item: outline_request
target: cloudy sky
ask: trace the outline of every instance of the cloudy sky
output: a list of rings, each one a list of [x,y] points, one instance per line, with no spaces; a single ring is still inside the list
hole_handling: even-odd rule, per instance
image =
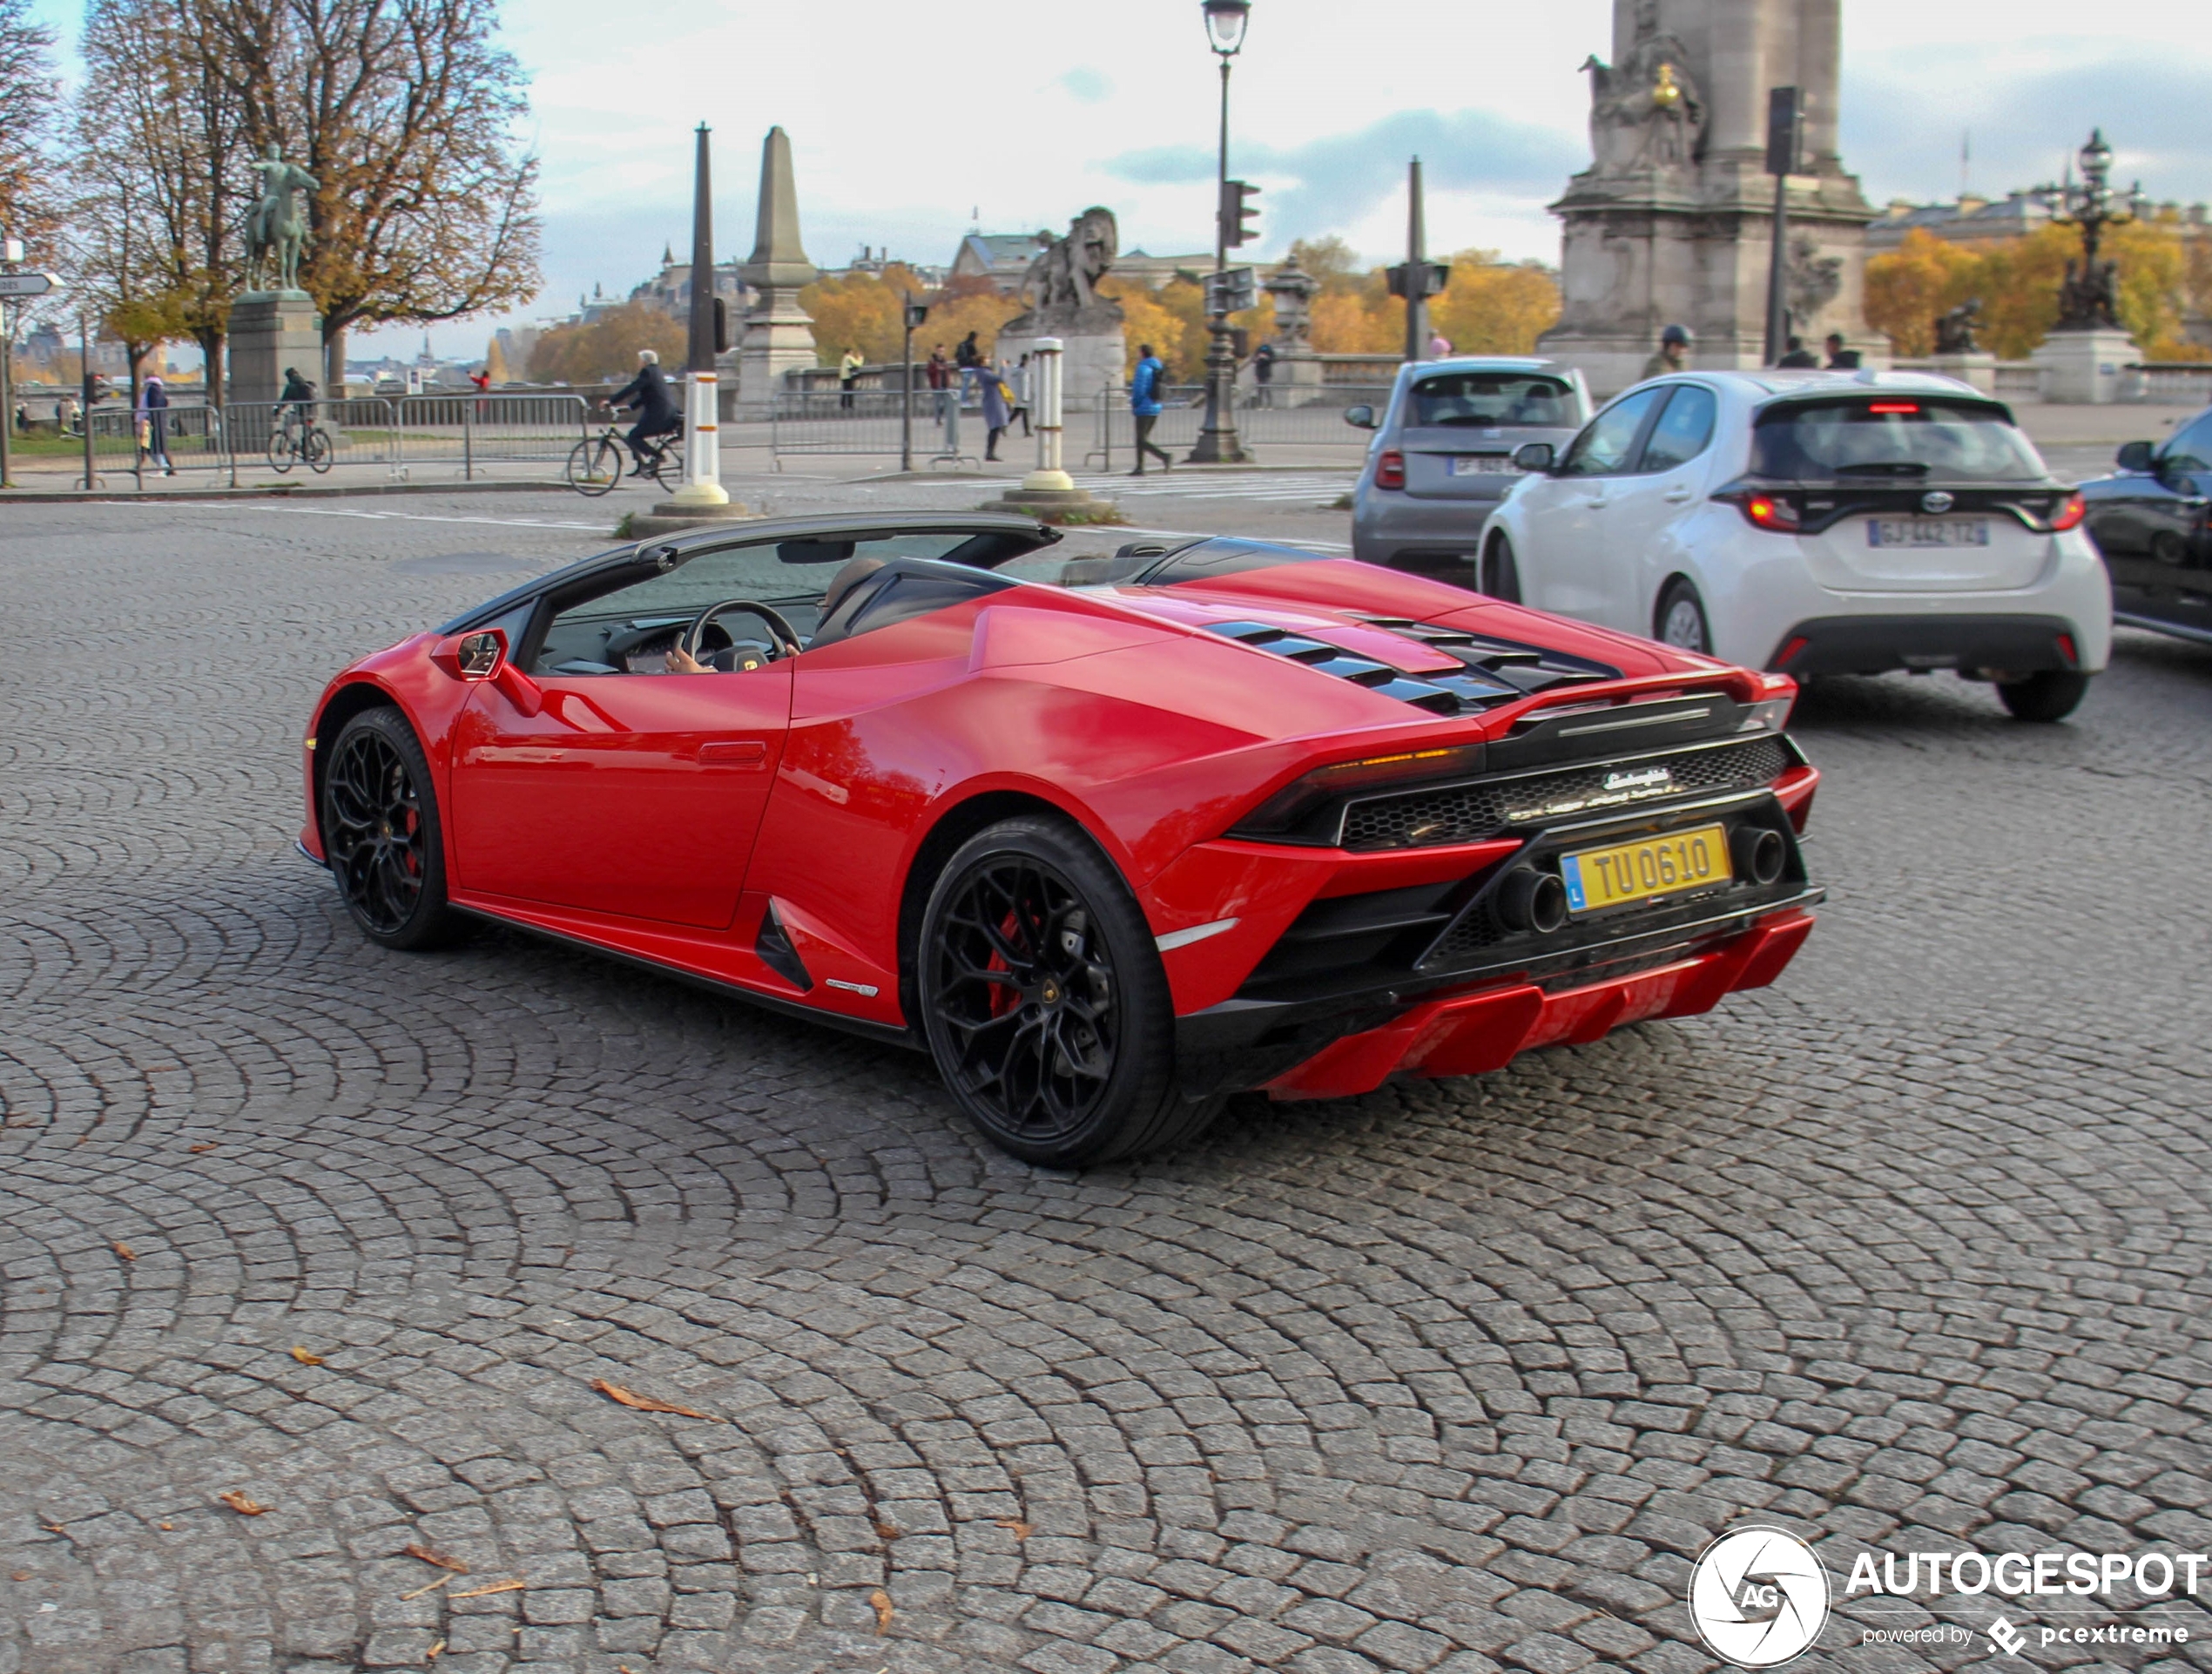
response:
[[[506,0],[508,41],[535,81],[532,142],[543,162],[546,293],[518,318],[564,314],[596,282],[622,292],[652,270],[664,241],[686,246],[691,128],[703,119],[716,130],[718,248],[741,258],[751,249],[760,135],[779,123],[792,136],[806,247],[818,264],[840,264],[867,244],[915,260],[948,261],[962,231],[1056,228],[1094,201],[1117,212],[1124,246],[1179,253],[1210,247],[1216,80],[1196,1],[816,0],[804,6],[716,0],[613,9],[580,0]],[[1405,159],[1424,157],[1432,249],[1482,246],[1557,261],[1558,231],[1543,206],[1588,160],[1583,57],[1610,55],[1608,0],[1553,0],[1516,6],[1467,0],[1254,0],[1251,30],[1235,71],[1231,170],[1261,184],[1264,256],[1297,237],[1338,233],[1378,260],[1403,247]],[[2106,126],[2121,172],[2161,199],[2212,199],[2212,152],[2199,120],[2212,80],[2199,14],[2163,0],[2095,14],[2072,0],[1845,0],[1842,149],[1871,199],[1949,197],[1959,190],[1961,132],[1971,131],[1973,186],[1993,193],[2051,178],[2094,122]],[[433,329],[441,351],[475,353],[488,328],[481,321]],[[76,28],[77,0],[43,0],[65,35]]]

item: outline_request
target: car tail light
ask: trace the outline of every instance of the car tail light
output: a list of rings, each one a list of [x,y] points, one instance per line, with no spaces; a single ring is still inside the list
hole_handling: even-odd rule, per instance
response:
[[[1746,519],[1757,528],[1772,532],[1796,533],[1799,528],[1801,520],[1796,505],[1785,497],[1755,490],[1743,490],[1714,496],[1735,503]]]
[[[1291,832],[1318,807],[1345,793],[1406,780],[1441,780],[1480,772],[1483,763],[1484,746],[1479,743],[1401,752],[1339,763],[1314,770],[1287,785],[1235,825],[1234,834],[1273,834]]]
[[[1403,489],[1406,485],[1405,456],[1400,451],[1393,449],[1383,452],[1378,459],[1374,478],[1374,487],[1386,489]]]
[[[1877,402],[1870,403],[1866,410],[1872,415],[1918,415],[1921,409],[1918,402]]]
[[[1810,643],[1805,636],[1793,636],[1784,643],[1773,659],[1774,665],[1777,667],[1786,665]]]
[[[2068,496],[2051,519],[2050,527],[2053,532],[2064,532],[2078,527],[2087,517],[2087,505],[2084,497],[2077,491]]]
[[[2072,634],[2061,631],[2057,637],[2057,645],[2062,658],[2069,667],[2078,665],[2079,658],[2076,644]]]

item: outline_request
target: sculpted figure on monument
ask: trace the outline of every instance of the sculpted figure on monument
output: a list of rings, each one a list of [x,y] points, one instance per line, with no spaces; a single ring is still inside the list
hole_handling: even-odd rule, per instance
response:
[[[245,231],[247,258],[247,282],[250,289],[262,289],[270,265],[273,263],[279,289],[297,290],[298,271],[307,237],[306,218],[298,212],[294,192],[318,190],[320,182],[303,169],[282,159],[279,144],[270,141],[262,158],[250,165],[262,179],[261,194],[247,217]]]
[[[2057,329],[2121,328],[2117,314],[2117,271],[2114,260],[2089,259],[2081,261],[2067,260],[2060,295],[2060,316],[2056,324]]]
[[[1096,286],[1109,269],[1118,252],[1117,225],[1112,212],[1102,206],[1091,206],[1073,220],[1068,236],[1053,243],[1033,261],[1022,282],[1022,295],[1030,310],[1026,317],[1038,334],[1074,331],[1087,324],[1097,324],[1103,314],[1110,313],[1112,326],[1120,324],[1119,307],[1096,295]]]
[[[1808,328],[1815,318],[1838,294],[1842,286],[1843,259],[1823,255],[1821,245],[1811,236],[1800,235],[1791,240],[1784,277],[1786,306],[1795,326]]]
[[[1609,66],[1592,54],[1581,67],[1592,77],[1591,144],[1598,172],[1687,166],[1695,160],[1705,129],[1706,110],[1688,66],[1689,55],[1681,39],[1659,29],[1656,0],[1637,0],[1635,43],[1620,65]]]
[[[1934,353],[1939,355],[1954,355],[1978,353],[1978,346],[1975,335],[1981,304],[1979,298],[1971,298],[1939,316],[1934,323]]]

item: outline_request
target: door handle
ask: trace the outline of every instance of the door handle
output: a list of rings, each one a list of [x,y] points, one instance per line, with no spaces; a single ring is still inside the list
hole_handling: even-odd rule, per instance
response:
[[[1666,491],[1662,496],[1665,502],[1671,504],[1687,503],[1696,497],[1693,490],[1686,487],[1677,486]]]
[[[1602,509],[1609,503],[1608,500],[1602,495],[1586,499],[1583,503],[1584,508],[1593,510]]]
[[[767,753],[765,742],[759,739],[707,741],[699,746],[698,759],[702,766],[724,766],[742,769],[757,769],[765,766]]]

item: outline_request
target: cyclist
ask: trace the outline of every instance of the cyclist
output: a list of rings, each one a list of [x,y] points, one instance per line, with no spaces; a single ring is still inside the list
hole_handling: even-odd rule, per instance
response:
[[[631,430],[626,440],[636,461],[631,476],[642,478],[649,474],[644,443],[646,439],[678,431],[682,426],[665,377],[659,368],[658,353],[651,349],[638,350],[639,371],[631,382],[609,398],[609,406],[637,410],[639,421]]]
[[[287,367],[285,370],[285,382],[273,416],[280,428],[286,422],[287,407],[304,429],[312,425],[313,406],[317,395],[315,386],[307,381],[294,368]]]

